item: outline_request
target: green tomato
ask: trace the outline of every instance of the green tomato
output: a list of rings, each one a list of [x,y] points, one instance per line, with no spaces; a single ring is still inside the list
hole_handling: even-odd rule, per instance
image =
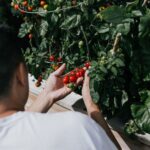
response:
[[[43,8],[46,10],[48,9],[48,5],[46,3]]]
[[[78,46],[80,47],[78,48],[82,48],[84,43],[83,41],[79,41]]]
[[[61,14],[60,12],[58,15],[60,19],[62,15]]]

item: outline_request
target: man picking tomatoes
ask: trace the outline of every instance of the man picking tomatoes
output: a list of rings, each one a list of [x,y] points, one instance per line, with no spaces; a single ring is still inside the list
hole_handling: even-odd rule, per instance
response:
[[[89,78],[86,72],[85,76],[85,80],[83,86],[82,93],[85,105],[86,105],[89,117],[80,113],[74,112],[68,112],[49,114],[44,113],[56,102],[68,95],[72,90],[63,83],[73,82],[77,86],[83,79],[82,77],[78,78],[72,76],[68,77],[64,80],[62,76],[65,69],[65,63],[61,67],[51,74],[47,81],[46,87],[45,88],[38,97],[36,101],[29,109],[25,111],[24,108],[25,103],[27,102],[29,90],[28,81],[28,73],[26,65],[22,54],[19,40],[16,34],[14,34],[11,28],[5,25],[0,25],[0,150],[117,150],[116,145],[119,149],[119,147],[103,118],[99,109],[93,102],[89,90]],[[112,141],[108,138],[110,137]],[[113,143],[114,142],[116,146]]]

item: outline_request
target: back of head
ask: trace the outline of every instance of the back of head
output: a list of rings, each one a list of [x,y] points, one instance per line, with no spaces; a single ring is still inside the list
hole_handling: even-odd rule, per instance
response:
[[[16,33],[14,33],[12,28],[4,24],[1,24],[0,27],[0,97],[3,96],[5,96],[9,94],[11,87],[11,83],[13,76],[14,73],[18,65],[22,62],[23,62],[23,57],[20,46],[21,45]]]

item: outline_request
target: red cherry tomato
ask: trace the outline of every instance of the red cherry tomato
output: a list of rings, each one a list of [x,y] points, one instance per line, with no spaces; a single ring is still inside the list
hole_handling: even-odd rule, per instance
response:
[[[24,6],[27,6],[28,5],[28,1],[26,1],[22,2],[23,7]]]
[[[49,57],[49,61],[53,62],[54,60],[55,62],[55,57],[56,56],[52,55]]]
[[[71,71],[70,74],[71,75],[75,76],[76,75],[75,71]]]
[[[87,68],[89,68],[91,66],[90,62],[87,62],[83,65]]]
[[[85,73],[85,71],[82,67],[79,72],[82,74],[83,77]]]
[[[42,7],[47,3],[43,0],[40,2],[40,6],[42,6]]]
[[[31,12],[32,12],[33,8],[32,6],[28,6],[28,11]]]
[[[58,62],[62,62],[62,58],[60,57],[58,57],[57,60]]]
[[[15,4],[14,7],[15,10],[18,10],[19,9],[19,5],[17,4]]]
[[[71,75],[69,78],[69,81],[75,83],[77,79],[76,76]]]
[[[69,82],[69,76],[65,76],[63,79],[63,83],[66,84],[70,83]]]
[[[79,70],[79,68],[75,68],[75,71],[78,72]]]
[[[76,72],[76,77],[78,78],[82,77],[82,73],[80,72]]]
[[[42,76],[39,76],[38,79],[39,82],[42,82]]]
[[[29,39],[32,39],[33,38],[33,34],[30,33],[28,36]]]
[[[37,87],[41,86],[41,82],[39,82],[37,81],[35,85]]]

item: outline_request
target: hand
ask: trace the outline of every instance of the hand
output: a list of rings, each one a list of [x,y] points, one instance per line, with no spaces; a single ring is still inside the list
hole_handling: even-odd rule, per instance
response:
[[[88,113],[92,113],[90,112],[94,110],[99,110],[98,106],[93,102],[90,92],[90,77],[88,75],[88,71],[86,71],[85,76],[85,77],[82,90],[82,94],[85,105],[87,109]]]
[[[66,68],[66,66],[64,63],[60,68],[51,74],[48,79],[44,90],[48,99],[53,100],[51,101],[55,102],[63,98],[72,92],[72,90],[65,85],[64,86],[63,79],[62,75]],[[79,78],[76,83],[76,86],[78,86],[81,82],[83,79],[84,78]]]

